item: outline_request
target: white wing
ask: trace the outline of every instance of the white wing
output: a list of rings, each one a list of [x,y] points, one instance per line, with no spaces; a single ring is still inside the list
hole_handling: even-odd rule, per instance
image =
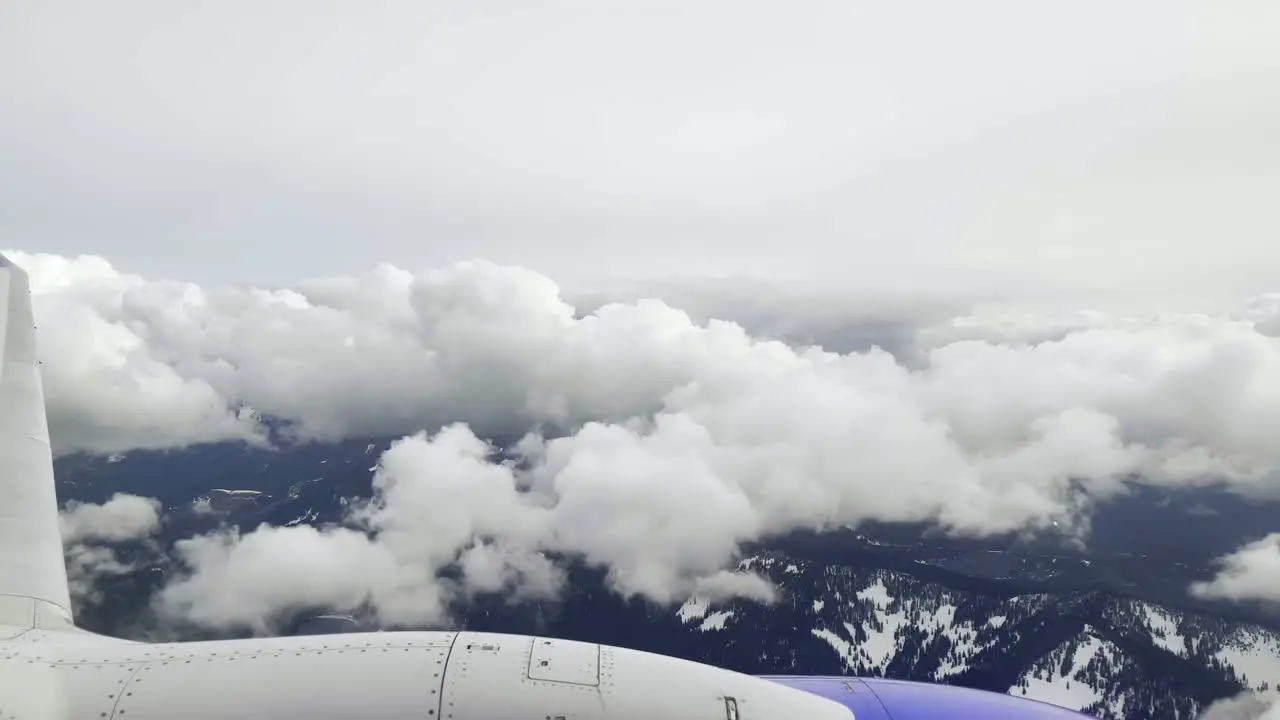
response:
[[[70,626],[71,608],[59,528],[51,454],[41,379],[35,349],[35,328],[27,273],[0,255],[0,625],[43,627]]]

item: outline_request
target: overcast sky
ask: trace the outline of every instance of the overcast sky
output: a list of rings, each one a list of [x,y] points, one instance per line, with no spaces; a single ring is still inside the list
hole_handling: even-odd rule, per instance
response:
[[[45,2],[0,4],[0,246],[31,274],[54,448],[115,453],[261,435],[255,410],[294,421],[302,437],[409,436],[381,460],[376,498],[355,529],[287,528],[193,538],[178,549],[193,575],[169,587],[166,603],[197,622],[262,626],[277,611],[315,598],[346,610],[371,600],[386,619],[438,622],[451,599],[498,588],[553,594],[562,578],[543,553],[572,553],[609,570],[616,591],[672,602],[693,592],[768,597],[748,576],[727,575],[742,542],[845,523],[927,520],[961,536],[1048,529],[1085,538],[1091,509],[1138,483],[1182,488],[1215,481],[1248,496],[1280,494],[1280,294],[1280,5],[1273,0],[905,3],[641,2]],[[1195,590],[1206,596],[1274,602],[1280,543],[1271,535],[1221,559],[1221,576]],[[154,507],[136,498],[72,518],[121,521],[125,537],[151,533]],[[108,548],[73,543],[73,577],[89,579],[128,570]],[[481,439],[541,429],[560,437],[526,437],[519,472],[493,461]],[[437,574],[453,562],[465,570],[457,588]]]
[[[474,257],[529,266],[570,284],[620,276],[752,275],[830,283],[849,279],[899,287],[934,285],[1183,293],[1256,293],[1280,272],[1280,146],[1274,131],[1280,124],[1280,6],[1273,2],[1145,0],[1122,2],[700,2],[187,2],[124,0],[117,2],[12,2],[0,9],[0,231],[4,246],[34,251],[103,254],[130,272],[204,282],[270,282],[364,270],[384,259],[413,270]]]

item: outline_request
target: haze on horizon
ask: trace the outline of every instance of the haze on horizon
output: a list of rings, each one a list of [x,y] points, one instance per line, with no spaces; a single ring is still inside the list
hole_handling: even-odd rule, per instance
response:
[[[1084,2],[1048,7],[1002,0],[908,6],[816,1],[783,7],[763,2],[538,3],[382,2],[370,4],[276,0],[253,5],[132,0],[107,5],[56,1],[8,4],[0,13],[0,234],[7,246],[67,254],[104,254],[132,272],[198,282],[287,284],[304,278],[361,272],[384,260],[414,271],[474,258],[529,267],[578,288],[617,280],[749,276],[793,283],[994,292],[1021,297],[1063,293],[1182,300],[1189,295],[1241,297],[1269,290],[1280,266],[1279,143],[1279,9],[1267,0]]]

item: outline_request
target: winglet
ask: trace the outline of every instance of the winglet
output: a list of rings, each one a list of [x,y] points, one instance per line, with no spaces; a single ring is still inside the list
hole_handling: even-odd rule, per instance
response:
[[[44,627],[70,623],[72,615],[58,519],[58,511],[41,376],[36,355],[36,335],[28,276],[22,269],[0,255],[0,625]]]

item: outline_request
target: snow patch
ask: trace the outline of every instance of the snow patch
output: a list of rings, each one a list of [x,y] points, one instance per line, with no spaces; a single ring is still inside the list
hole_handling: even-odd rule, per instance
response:
[[[733,610],[715,612],[709,615],[705,618],[699,627],[699,631],[704,632],[724,629],[726,621],[734,615]]]
[[[298,517],[284,524],[286,526],[296,526],[302,524],[310,524],[318,519],[318,512],[314,510],[310,509]]]
[[[869,600],[873,602],[877,608],[885,608],[892,599],[887,588],[881,580],[877,580],[874,584],[856,593],[856,597],[861,600]]]
[[[1258,690],[1264,683],[1273,688],[1280,686],[1280,636],[1260,628],[1247,628],[1242,630],[1215,655],[1218,659],[1231,665],[1242,682],[1252,689]]]
[[[1158,607],[1142,602],[1142,609],[1152,640],[1157,646],[1184,657],[1188,650],[1185,637],[1178,633],[1177,623],[1171,614]]]
[[[845,667],[851,670],[856,670],[857,666],[855,654],[852,647],[852,643],[833,632],[824,628],[815,628],[810,631],[814,636],[828,643],[844,662]]]
[[[1113,657],[1120,654],[1119,649],[1095,635],[1091,626],[1086,625],[1083,633],[1072,643],[1068,643],[1051,653],[1019,679],[1018,683],[1009,688],[1008,694],[1028,698],[1074,710],[1081,710],[1105,699],[1103,692],[1084,681],[1082,672],[1094,657]],[[1123,698],[1116,698],[1111,709],[1118,716],[1123,716]],[[1063,655],[1069,649],[1071,653],[1068,666]]]
[[[688,624],[693,620],[705,617],[709,609],[709,603],[702,599],[695,596],[688,599],[678,610],[676,614],[683,624]]]

